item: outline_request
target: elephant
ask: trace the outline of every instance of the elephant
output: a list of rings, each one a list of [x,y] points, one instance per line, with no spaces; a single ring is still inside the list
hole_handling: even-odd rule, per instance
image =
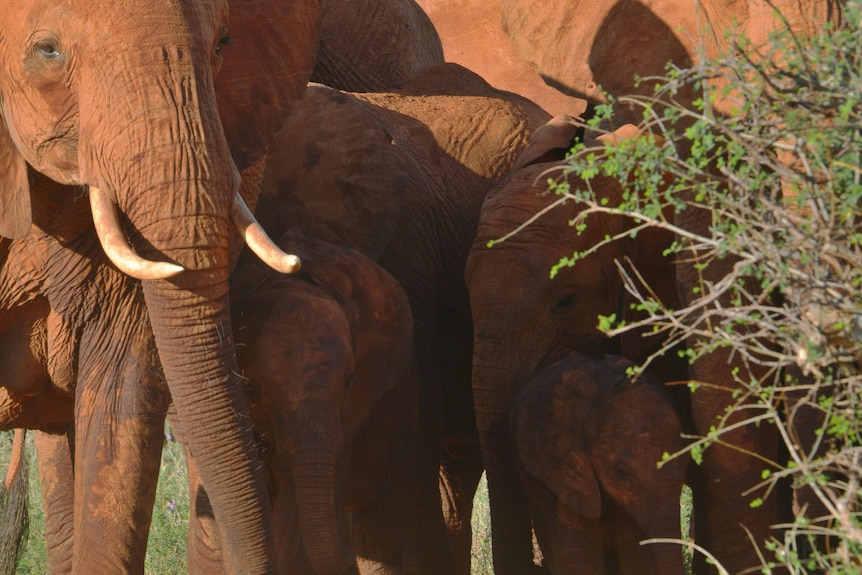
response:
[[[616,0],[584,1],[554,0],[547,2],[532,0],[502,0],[500,13],[501,25],[510,39],[513,52],[550,85],[594,103],[607,101],[606,94],[618,98],[634,94],[651,95],[654,82],[639,82],[638,78],[664,75],[668,62],[680,68],[690,67],[705,57],[711,58],[728,54],[734,45],[729,32],[733,30],[744,35],[756,45],[766,40],[771,30],[783,24],[774,15],[773,9],[778,9],[799,31],[812,32],[818,23],[840,18],[840,0],[819,0],[763,2],[759,0],[709,0],[697,3],[686,0],[644,0],[621,2]],[[640,120],[640,111],[620,108],[620,122]],[[691,92],[674,96],[680,101],[691,102],[698,95]]]
[[[658,466],[664,454],[674,454],[686,448],[677,404],[659,380],[645,376],[629,377],[625,370],[634,364],[617,355],[598,359],[573,350],[549,366],[535,373],[516,396],[511,415],[511,439],[518,474],[524,486],[543,562],[552,573],[681,575],[685,572],[680,544],[640,545],[640,541],[650,538],[680,539],[680,496],[690,462],[687,454],[672,458]]]
[[[639,318],[639,312],[630,308],[617,265],[637,270],[642,280],[666,306],[678,303],[673,260],[663,255],[674,239],[670,231],[646,228],[631,238],[634,221],[621,215],[590,214],[583,231],[570,224],[584,208],[572,201],[550,208],[559,198],[548,190],[548,179],[563,178],[565,159],[576,138],[584,138],[597,145],[610,145],[614,138],[628,137],[631,126],[623,126],[614,134],[597,138],[581,133],[574,118],[563,116],[554,118],[538,130],[509,175],[487,194],[465,270],[474,330],[472,385],[481,449],[486,470],[494,541],[493,550],[495,571],[500,575],[533,571],[530,524],[524,490],[518,481],[510,442],[509,415],[518,392],[535,373],[575,350],[598,358],[611,351],[641,364],[665,343],[662,335],[650,335],[645,328],[611,341],[598,328],[598,316],[616,314],[630,322]],[[588,185],[612,206],[621,202],[623,186],[614,178],[598,175]],[[658,376],[667,381],[685,379],[686,364],[667,354],[652,362]],[[619,238],[577,261],[573,267],[562,266],[552,280],[550,270],[562,259],[602,241],[606,236]],[[566,178],[573,188],[586,184],[572,175]],[[516,230],[506,241],[496,242]],[[540,217],[524,226],[535,215]]]
[[[534,130],[550,118],[539,106],[517,95],[494,89],[478,75],[454,63],[429,67],[399,88],[377,93],[348,93],[312,83],[270,148],[257,210],[259,221],[274,236],[293,226],[305,226],[327,241],[356,249],[372,258],[397,279],[409,297],[414,323],[414,350],[419,378],[419,420],[417,454],[422,493],[416,500],[416,514],[439,519],[408,526],[408,548],[428,572],[469,573],[470,563],[470,520],[473,496],[483,470],[477,443],[471,393],[472,323],[463,272],[485,193],[508,172]],[[444,510],[441,516],[441,488]]]
[[[49,391],[74,401],[74,515],[72,572],[141,573],[153,503],[165,413],[170,399],[187,424],[187,438],[217,515],[233,572],[271,573],[275,557],[266,492],[236,365],[228,305],[228,275],[243,239],[282,272],[296,271],[298,259],[277,249],[250,215],[257,191],[246,184],[241,195],[241,177],[260,169],[262,157],[281,120],[305,89],[318,50],[318,1],[260,2],[208,0],[92,2],[38,0],[6,6],[0,15],[0,215],[0,260],[0,304],[3,339],[24,337],[40,316],[47,336],[35,349],[24,348],[24,370],[1,382],[16,403]]]
[[[348,2],[336,0],[322,0],[321,11],[320,45],[311,80],[338,89],[360,92],[377,92],[394,87],[408,80],[429,66],[444,63],[443,48],[434,25],[415,0],[370,0],[362,2]]]
[[[477,73],[496,88],[517,93],[537,103],[553,116],[562,114],[579,115],[587,113],[587,101],[564,91],[557,86],[546,84],[541,76],[515,51],[501,19],[502,0],[416,0],[436,27],[446,61],[459,64]],[[551,37],[557,25],[544,29]]]
[[[736,46],[726,34],[734,26],[756,46],[761,45],[773,30],[786,25],[797,34],[817,34],[826,22],[841,23],[843,2],[835,0],[808,0],[804,2],[714,1],[682,4],[673,0],[642,2],[550,2],[539,5],[528,0],[507,0],[501,14],[516,51],[552,83],[561,84],[591,100],[602,99],[601,89],[618,98],[628,94],[652,94],[652,81],[636,86],[632,78],[662,73],[668,60],[682,68],[709,58],[728,55]],[[782,458],[777,430],[771,425],[749,425],[733,428],[705,452],[700,472],[703,488],[694,490],[698,543],[711,552],[730,574],[761,567],[764,541],[778,534],[772,526],[790,520],[782,501],[759,490],[741,495],[762,482],[763,460],[749,455],[755,453],[772,462]],[[690,368],[689,380],[702,383],[691,396],[691,415],[697,435],[707,437],[741,388],[739,382],[760,379],[760,375],[727,348],[719,348],[697,359]],[[680,306],[692,309],[700,286],[720,284],[737,262],[729,256],[706,267],[687,251],[676,266]],[[690,207],[673,216],[673,224],[685,234],[708,237],[713,215],[707,210]],[[563,38],[547,36],[548,19],[570,21]],[[716,114],[734,114],[718,89],[710,91],[718,98],[712,105]],[[676,101],[688,105],[695,96],[711,101],[702,91],[675,94]],[[715,572],[698,553],[693,567],[695,573]],[[730,429],[744,419],[745,406],[724,422]],[[680,201],[698,204],[693,195],[680,195]],[[728,306],[729,299],[714,299],[714,305]],[[814,437],[802,438],[799,443],[814,442]],[[633,110],[636,120],[641,118],[640,110]],[[751,505],[755,499],[762,499],[762,505]]]
[[[401,573],[404,525],[412,519],[407,490],[411,468],[411,441],[415,432],[415,374],[412,368],[412,321],[407,297],[396,280],[360,252],[326,243],[296,229],[282,236],[279,245],[302,258],[302,273],[288,276],[275,273],[248,257],[242,261],[231,277],[231,303],[239,365],[266,480],[273,515],[278,573],[337,574],[355,572],[358,559],[362,573]],[[194,457],[189,457],[191,500],[189,543],[189,571],[197,574],[222,573],[224,565],[204,487],[199,482]],[[173,425],[181,441],[186,432],[181,419]]]

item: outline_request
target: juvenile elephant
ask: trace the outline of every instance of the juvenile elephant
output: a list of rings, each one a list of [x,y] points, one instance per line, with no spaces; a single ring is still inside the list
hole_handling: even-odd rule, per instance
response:
[[[685,447],[677,405],[661,383],[644,376],[633,378],[625,373],[632,363],[620,357],[607,356],[604,361],[574,351],[534,375],[525,385],[514,402],[511,418],[511,432],[516,464],[526,492],[543,561],[552,574],[579,573],[586,575],[679,575],[685,574],[681,544],[639,544],[649,538],[680,539],[680,496],[689,460],[687,456],[673,458],[657,466],[665,454],[672,454]]]
[[[152,509],[168,392],[188,425],[188,440],[223,526],[233,572],[271,573],[274,553],[265,488],[238,377],[228,305],[228,275],[241,233],[268,260],[286,272],[296,268],[297,259],[277,251],[253,222],[240,194],[240,174],[248,174],[262,156],[282,117],[305,88],[318,49],[318,0],[278,1],[217,0],[35,1],[3,5],[0,26],[0,235],[11,240],[0,243],[0,338],[25,341],[33,318],[44,317],[43,368],[30,363],[23,372],[3,373],[2,384],[15,401],[25,401],[46,391],[74,399],[75,514],[72,572],[141,573]],[[35,351],[18,347],[30,358]],[[162,370],[168,387],[159,382]]]
[[[548,179],[561,178],[564,158],[578,132],[570,118],[559,117],[540,128],[508,177],[489,192],[482,207],[478,229],[465,269],[474,326],[473,393],[479,437],[487,475],[494,543],[494,565],[498,574],[529,572],[532,567],[532,549],[525,494],[518,482],[510,446],[509,415],[517,392],[536,372],[574,350],[601,357],[606,351],[619,351],[634,362],[642,362],[664,342],[660,339],[633,332],[618,344],[609,340],[598,328],[598,315],[632,318],[617,265],[637,269],[649,287],[666,305],[676,305],[677,293],[672,260],[663,255],[674,236],[661,230],[642,230],[634,239],[630,236],[634,221],[619,215],[591,214],[582,233],[570,223],[585,207],[571,201],[546,211],[559,197],[548,191]],[[624,189],[616,179],[598,176],[589,181],[592,188],[612,206],[619,202]],[[563,258],[592,246],[606,237],[620,237],[576,262],[573,267],[562,267],[552,280],[550,270]],[[684,377],[686,367],[670,360],[662,369],[663,378]],[[567,179],[572,188],[587,184],[570,175]],[[517,230],[514,235],[489,247],[488,243]],[[518,229],[539,213],[536,220]],[[617,131],[621,138],[626,126]]]
[[[370,259],[354,251],[323,242],[294,230],[283,236],[279,244],[302,257],[303,272],[289,277],[273,273],[256,261],[243,262],[231,276],[232,309],[239,364],[269,493],[277,551],[277,572],[324,575],[356,572],[357,559],[364,573],[400,573],[405,524],[417,518],[407,498],[412,472],[411,450],[415,427],[415,376],[410,365],[412,324],[408,300],[398,283]],[[223,559],[204,488],[199,484],[194,457],[190,457],[191,523],[189,538],[189,568],[191,573],[223,573]],[[182,421],[175,422],[180,438],[186,432]]]
[[[378,93],[354,94],[312,84],[271,147],[257,212],[262,225],[274,235],[294,225],[304,225],[332,243],[353,247],[373,258],[399,281],[409,298],[414,320],[414,348],[420,380],[417,457],[423,492],[415,502],[417,515],[438,518],[408,527],[411,550],[431,572],[470,572],[470,521],[474,491],[482,473],[471,398],[472,323],[463,272],[485,193],[508,172],[534,131],[549,118],[537,105],[519,96],[494,89],[474,73],[456,64],[431,66],[399,88]],[[455,563],[446,548],[447,527],[455,548]],[[444,490],[445,517],[441,516],[440,487]]]

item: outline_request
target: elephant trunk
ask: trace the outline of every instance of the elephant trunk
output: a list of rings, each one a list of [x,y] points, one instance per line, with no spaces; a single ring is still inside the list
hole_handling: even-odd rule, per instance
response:
[[[237,368],[227,304],[226,280],[204,288],[212,278],[210,271],[183,273],[181,286],[162,280],[142,283],[159,354],[178,415],[182,421],[189,449],[197,462],[225,542],[226,554],[232,561],[232,570],[236,573],[272,573],[273,567],[270,509]]]
[[[81,142],[79,157],[81,180],[100,190],[121,211],[120,222],[134,252],[145,260],[175,264],[183,270],[169,279],[157,274],[141,283],[158,354],[172,398],[186,434],[187,448],[195,458],[221,531],[231,572],[264,574],[274,572],[274,544],[271,531],[271,514],[261,466],[238,373],[228,305],[230,210],[239,189],[239,177],[220,123],[211,71],[211,47],[197,31],[189,28],[181,13],[165,9],[166,2],[136,5],[138,11],[116,26],[129,25],[128,43],[137,49],[117,51],[81,73],[111,75],[110,92],[94,94],[92,99],[81,103]],[[94,87],[106,84],[86,77]],[[118,78],[114,70],[125,70]]]
[[[534,568],[531,525],[526,495],[518,477],[510,437],[510,412],[515,398],[529,374],[530,366],[526,367],[517,360],[522,356],[514,350],[503,351],[495,344],[483,340],[481,326],[477,325],[473,370],[473,395],[481,450],[486,471],[494,545],[493,550],[495,574],[502,575],[528,572]],[[505,359],[502,366],[499,361]]]
[[[634,520],[644,534],[646,539],[681,540],[680,513],[680,490],[675,489],[669,492],[663,492],[652,497],[647,500],[634,511]],[[683,548],[681,543],[650,543],[649,547],[655,562],[657,573],[671,575],[684,575]],[[674,480],[669,478],[668,482],[674,485],[678,484]]]
[[[355,560],[342,541],[339,525],[339,511],[336,499],[336,469],[342,446],[340,427],[336,411],[324,401],[304,405],[292,416],[293,422],[287,436],[292,438],[288,452],[294,485],[299,524],[307,556],[317,575],[341,575],[355,570]]]
[[[686,573],[683,558],[682,545],[678,543],[655,543],[652,551],[657,569],[657,572],[663,575],[683,575]],[[680,538],[677,535],[675,539]]]

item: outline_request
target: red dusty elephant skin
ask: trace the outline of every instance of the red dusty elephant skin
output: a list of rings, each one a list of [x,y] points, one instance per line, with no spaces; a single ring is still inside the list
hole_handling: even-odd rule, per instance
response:
[[[365,573],[401,573],[406,522],[417,519],[407,498],[412,480],[412,445],[415,427],[415,374],[411,367],[412,324],[407,296],[393,278],[365,256],[291,230],[278,243],[303,257],[303,272],[292,277],[273,273],[257,262],[241,263],[230,279],[239,362],[266,479],[273,514],[278,573],[333,575],[356,572],[357,560]],[[224,572],[207,497],[196,473],[195,457],[189,457],[192,502],[189,547],[189,572],[207,574]],[[180,438],[184,434],[182,421],[176,422]]]
[[[533,133],[549,116],[535,104],[519,96],[494,89],[474,73],[453,63],[430,67],[399,88],[376,93],[354,94],[312,84],[271,148],[257,214],[265,228],[274,235],[295,225],[311,228],[321,237],[336,244],[351,246],[372,257],[401,283],[409,297],[414,320],[414,347],[420,381],[419,397],[418,464],[422,480],[421,494],[416,500],[416,514],[434,519],[410,527],[411,554],[435,572],[468,573],[470,566],[470,517],[473,495],[482,471],[472,407],[470,380],[472,349],[472,323],[463,271],[476,228],[480,207],[487,191],[507,173]],[[454,559],[446,550],[447,527],[454,550]],[[441,518],[440,476],[443,483],[445,511]]]
[[[394,87],[408,80],[430,65],[444,63],[441,41],[432,22],[415,0],[366,0],[362,2],[348,2],[340,0],[322,0],[321,11],[320,47],[312,76],[313,81],[338,89],[360,92],[373,92]]]
[[[75,501],[72,573],[142,573],[158,467],[167,391],[159,385],[153,365],[159,362],[177,410],[189,421],[189,441],[218,514],[225,519],[224,533],[235,572],[272,573],[274,558],[266,493],[238,376],[227,303],[231,242],[238,244],[237,226],[262,253],[272,248],[253,223],[239,195],[240,174],[260,159],[290,105],[304,91],[318,49],[318,0],[277,1],[212,0],[36,1],[3,5],[0,20],[0,235],[14,240],[2,242],[3,265],[0,292],[3,336],[22,327],[5,319],[33,301],[46,306],[48,376],[57,392],[75,398]],[[12,396],[31,397],[45,390],[39,378],[2,381]],[[272,252],[284,270],[295,266],[296,259]]]

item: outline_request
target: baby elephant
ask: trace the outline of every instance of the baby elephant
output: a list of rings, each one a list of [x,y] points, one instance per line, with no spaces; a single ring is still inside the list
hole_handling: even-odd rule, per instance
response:
[[[302,272],[291,275],[275,274],[257,261],[241,261],[231,278],[232,316],[238,359],[270,496],[279,573],[329,575],[400,572],[409,498],[415,395],[411,365],[412,321],[407,298],[397,281],[366,256],[292,230],[281,237],[280,244],[302,258]],[[216,524],[198,485],[194,458],[188,458],[193,500],[189,542],[189,573],[223,574]]]
[[[689,457],[676,457],[657,467],[664,453],[673,453],[685,446],[680,420],[675,404],[660,382],[626,375],[627,359],[608,356],[604,361],[574,352],[533,376],[514,403],[511,428],[516,460],[529,500],[535,531],[546,564],[554,574],[575,572],[594,575],[628,574],[683,575],[682,547],[677,544],[639,544],[649,538],[680,538],[680,496]]]

